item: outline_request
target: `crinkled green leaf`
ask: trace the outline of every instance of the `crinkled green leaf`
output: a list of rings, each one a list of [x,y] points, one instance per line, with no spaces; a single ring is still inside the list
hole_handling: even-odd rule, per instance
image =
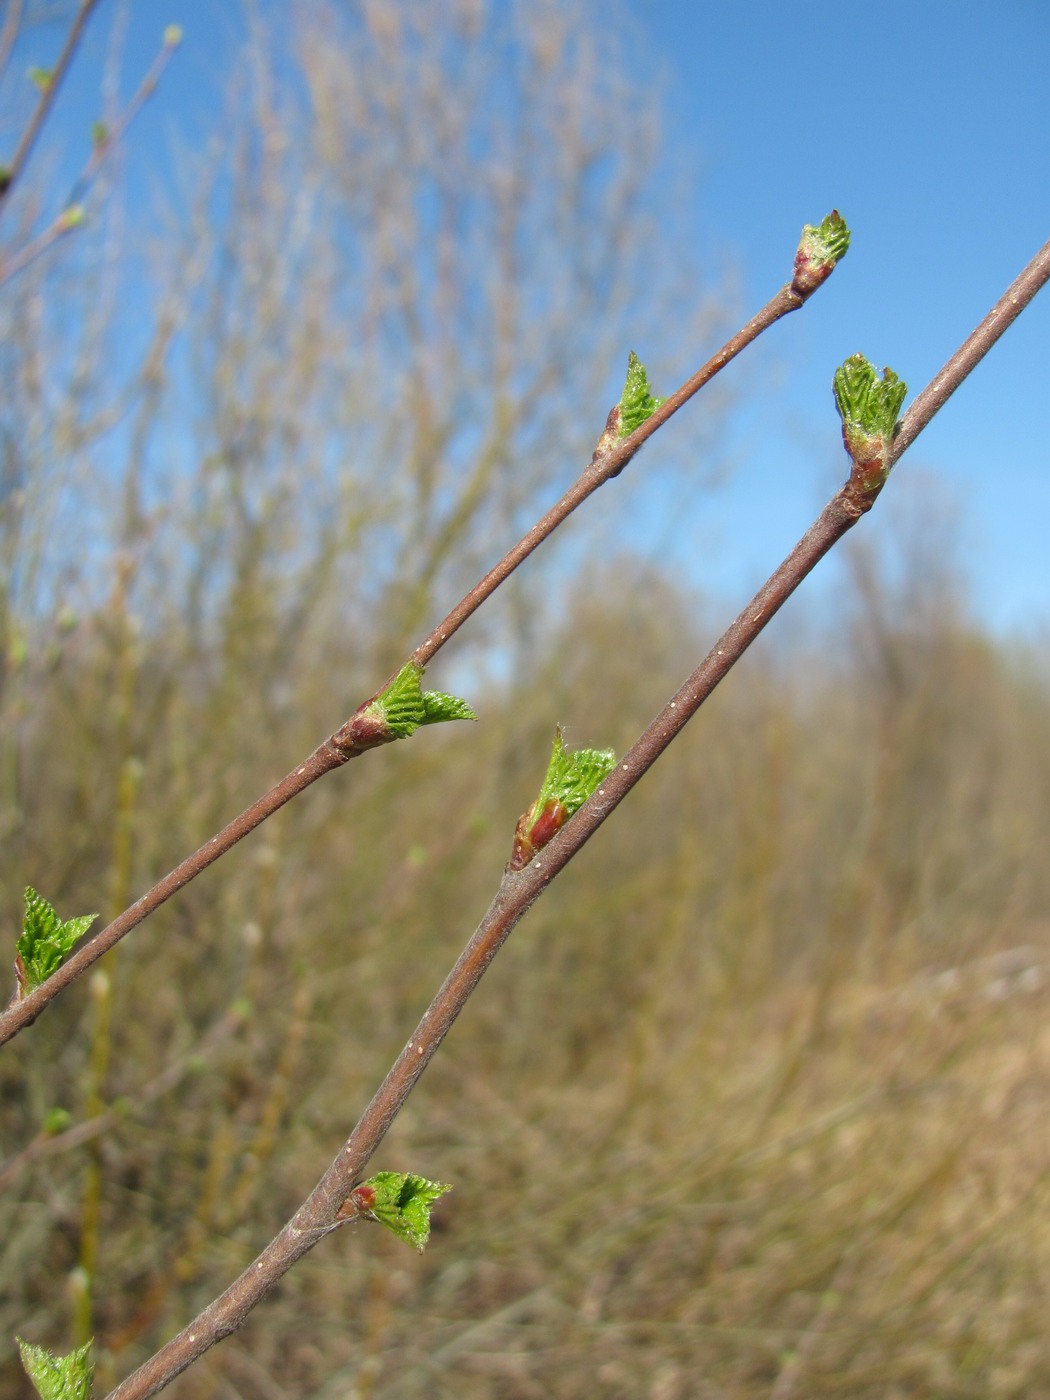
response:
[[[25,892],[25,913],[22,933],[17,942],[18,959],[16,964],[20,997],[37,987],[64,963],[75,946],[99,915],[95,914],[76,917],[66,921],[60,920],[54,908],[30,886]]]
[[[468,704],[457,697],[434,691],[423,692],[421,683],[424,669],[418,663],[408,662],[391,683],[368,708],[382,717],[395,738],[408,737],[421,725],[461,719],[476,719],[476,714]]]
[[[907,385],[888,367],[880,379],[871,363],[862,354],[856,354],[845,361],[835,374],[833,384],[836,404],[841,417],[844,443],[853,461],[853,479],[864,491],[875,491],[883,485],[890,468],[890,453],[899,412],[907,393]]]
[[[24,1368],[42,1400],[90,1400],[93,1371],[93,1363],[90,1358],[92,1341],[63,1357],[56,1357],[44,1349],[18,1338],[18,1343]]]
[[[802,295],[807,296],[825,281],[848,250],[851,237],[850,230],[837,210],[833,210],[818,226],[805,225],[795,257],[793,287]]]
[[[803,231],[803,241],[809,243],[812,255],[819,256],[825,260],[834,263],[844,257],[850,246],[851,232],[845,221],[837,210],[833,210],[817,227],[805,225]]]
[[[395,1233],[398,1237],[422,1252],[429,1237],[431,1208],[436,1200],[451,1188],[449,1184],[437,1183],[412,1173],[379,1172],[364,1183],[375,1190],[375,1202],[369,1213]]]
[[[538,799],[537,810],[541,810],[546,803],[552,799],[560,802],[570,816],[578,810],[616,766],[616,754],[611,750],[582,749],[571,752],[565,748],[560,727],[557,727],[550,762]]]
[[[423,723],[425,713],[421,683],[423,668],[413,663],[407,663],[395,678],[370,706],[381,714],[389,727],[397,737],[408,737]]]
[[[616,765],[616,757],[612,750],[581,749],[571,753],[565,748],[560,727],[556,731],[550,762],[538,797],[522,815],[516,825],[509,871],[521,871],[535,854],[549,843],[564,824],[587,800]]]
[[[885,369],[881,380],[873,365],[861,354],[856,354],[845,361],[834,375],[834,390],[836,402],[845,430],[869,438],[881,437],[891,441],[900,410],[907,393],[907,385],[890,369]]]
[[[423,724],[427,724],[458,720],[476,720],[477,716],[470,705],[459,697],[436,691],[423,691],[424,715]]]
[[[646,369],[632,349],[630,353],[624,389],[619,402],[620,415],[618,428],[619,438],[626,438],[647,420],[655,410],[664,403],[666,399],[654,397],[651,393]]]

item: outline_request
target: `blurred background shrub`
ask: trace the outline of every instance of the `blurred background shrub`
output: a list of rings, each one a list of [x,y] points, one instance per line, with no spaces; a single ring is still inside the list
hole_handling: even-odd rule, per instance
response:
[[[834,620],[795,605],[515,934],[375,1161],[455,1183],[421,1259],[364,1226],[326,1240],[247,1325],[170,1389],[190,1397],[393,1397],[1014,1396],[1050,1388],[1043,1317],[1050,882],[1050,698],[1044,657],[979,631],[945,542],[890,524],[892,487],[849,557]],[[0,552],[0,899],[11,938],[30,882],[67,915],[98,909],[107,920],[336,728],[591,452],[609,372],[636,340],[689,364],[727,309],[693,286],[681,312],[687,258],[651,261],[641,192],[656,139],[655,115],[621,75],[612,31],[584,6],[403,1],[303,9],[290,33],[253,32],[221,141],[183,172],[195,194],[159,220],[148,262],[101,209],[96,232],[11,284],[0,298]],[[1,1055],[0,1329],[59,1347],[98,1337],[100,1394],[205,1304],[279,1227],[337,1149],[488,901],[560,720],[571,743],[625,748],[721,630],[713,604],[632,553],[622,523],[647,459],[613,505],[526,566],[429,677],[468,696],[482,718],[366,757],[313,789],[178,896]],[[0,1396],[26,1393],[18,1361],[3,1354]]]

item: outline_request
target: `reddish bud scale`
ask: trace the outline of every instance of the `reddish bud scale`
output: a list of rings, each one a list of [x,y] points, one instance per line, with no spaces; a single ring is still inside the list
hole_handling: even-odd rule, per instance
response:
[[[614,405],[608,414],[605,427],[593,452],[590,465],[594,465],[617,445],[619,441],[619,431],[621,412],[619,405]]]
[[[340,750],[352,753],[376,747],[389,742],[396,737],[384,715],[377,708],[373,708],[374,702],[370,701],[358,709],[333,737],[333,741]]]
[[[510,865],[511,871],[518,871],[524,868],[535,853],[544,847],[564,824],[570,814],[564,805],[556,799],[549,799],[537,816],[538,803],[534,803],[519,820],[515,832],[513,849]]]
[[[835,265],[833,261],[819,262],[813,260],[809,254],[800,249],[795,258],[792,288],[799,296],[808,297],[831,275]]]
[[[369,1213],[374,1208],[376,1200],[376,1189],[367,1183],[354,1188],[347,1199],[340,1208],[338,1214],[344,1218],[351,1218],[355,1216]]]
[[[884,459],[882,455],[861,460],[855,460],[851,474],[854,483],[865,493],[870,493],[879,489],[885,482],[888,472]]]
[[[843,443],[853,462],[851,477],[855,485],[867,494],[883,486],[888,473],[886,465],[887,445],[881,437],[873,437],[853,431],[844,423],[842,429]]]

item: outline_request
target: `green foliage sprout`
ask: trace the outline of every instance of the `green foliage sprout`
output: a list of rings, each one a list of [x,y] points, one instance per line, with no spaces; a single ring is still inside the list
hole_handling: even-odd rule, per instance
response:
[[[431,1208],[438,1198],[451,1189],[450,1185],[431,1181],[412,1173],[379,1172],[364,1183],[375,1191],[375,1201],[367,1213],[391,1230],[400,1239],[422,1252],[429,1238]]]
[[[523,869],[537,851],[547,845],[561,827],[586,801],[613,769],[617,761],[612,750],[583,749],[570,753],[565,747],[560,726],[556,730],[551,757],[539,795],[517,822],[509,870],[516,871]]]
[[[565,748],[560,725],[556,731],[549,766],[537,800],[536,810],[541,812],[549,801],[555,800],[563,806],[569,816],[573,815],[586,801],[617,764],[616,754],[611,750],[582,749],[570,752]]]
[[[17,941],[16,973],[20,998],[41,984],[65,962],[76,944],[98,917],[97,913],[62,921],[52,906],[30,886],[25,892],[25,911],[22,934]]]
[[[652,413],[664,403],[666,399],[654,397],[651,392],[646,369],[634,351],[630,352],[624,388],[619,403],[620,414],[618,432],[620,439],[626,438],[650,417]]]
[[[818,226],[804,225],[801,243],[810,259],[836,263],[844,257],[850,246],[851,234],[848,226],[837,210],[833,210]]]
[[[834,375],[834,389],[836,401],[845,428],[851,432],[871,437],[891,438],[908,386],[890,369],[885,369],[881,381],[873,366],[862,354],[856,354],[845,361]]]
[[[804,225],[800,242],[795,255],[793,287],[802,297],[807,297],[828,278],[839,261],[844,257],[850,246],[851,234],[846,223],[837,210],[833,210],[818,226]]]
[[[856,354],[845,361],[835,373],[833,383],[836,404],[841,418],[844,444],[855,464],[855,472],[863,489],[868,491],[880,488],[889,472],[889,454],[900,410],[907,393],[907,385],[890,369],[884,369],[881,380],[871,363],[861,354]]]
[[[394,680],[367,708],[384,719],[387,727],[396,738],[408,737],[423,725],[458,720],[476,720],[476,714],[467,702],[457,697],[437,691],[422,691],[423,666],[409,661]]]
[[[44,1349],[17,1338],[24,1368],[42,1400],[90,1400],[93,1372],[93,1363],[90,1358],[92,1341],[64,1356],[56,1357]]]

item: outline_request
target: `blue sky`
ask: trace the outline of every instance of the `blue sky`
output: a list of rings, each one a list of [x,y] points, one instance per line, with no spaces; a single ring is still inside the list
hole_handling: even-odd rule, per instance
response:
[[[917,393],[1050,234],[1050,18],[1048,0],[1009,0],[993,8],[957,0],[881,0],[877,7],[797,7],[774,0],[632,0],[628,49],[637,80],[658,87],[664,114],[665,153],[654,214],[688,223],[711,267],[732,267],[741,311],[748,315],[787,279],[800,228],[837,206],[855,232],[852,251],[826,287],[726,377],[743,397],[725,443],[733,473],[724,487],[698,489],[673,512],[656,490],[651,511],[631,523],[651,552],[724,598],[740,604],[793,543],[845,474],[829,383],[835,367],[855,350],[894,368]],[[995,628],[1031,634],[1050,619],[1047,542],[1050,525],[1050,450],[1043,427],[1050,348],[1050,289],[1040,295],[903,460],[888,490],[921,506],[913,484],[929,473],[942,485],[940,505],[957,516],[958,536],[977,614]],[[186,38],[164,87],[135,128],[133,141],[157,169],[172,138],[190,142],[207,128],[241,22],[236,8],[185,0],[145,0],[131,6],[123,87],[148,65],[164,23],[182,22]],[[63,112],[78,113],[78,91],[96,94],[115,0],[102,0]],[[688,453],[692,406],[670,440],[676,453]],[[861,529],[890,529],[882,501]],[[834,589],[833,566],[812,587]]]
[[[834,366],[859,349],[879,366],[890,364],[917,393],[1050,235],[1050,5],[1044,0],[1010,0],[992,7],[959,0],[881,0],[877,6],[793,6],[770,0],[737,0],[730,5],[684,0],[639,0],[634,8],[663,71],[669,164],[696,187],[698,239],[716,251],[719,241],[736,262],[748,308],[757,307],[784,279],[785,254],[801,225],[838,206],[854,231],[852,250],[824,290],[765,340],[762,351],[777,386],[743,426],[740,471],[704,514],[709,567],[732,592],[758,582],[773,554],[790,546],[843,474],[829,389]],[[888,490],[908,493],[920,467],[935,474],[953,499],[976,610],[991,625],[1027,633],[1050,614],[1050,444],[1044,431],[1050,363],[1050,293],[1048,288],[1033,303],[903,459]],[[860,528],[881,528],[882,501]],[[776,452],[761,443],[770,422],[777,433]],[[652,58],[638,53],[639,73]]]

